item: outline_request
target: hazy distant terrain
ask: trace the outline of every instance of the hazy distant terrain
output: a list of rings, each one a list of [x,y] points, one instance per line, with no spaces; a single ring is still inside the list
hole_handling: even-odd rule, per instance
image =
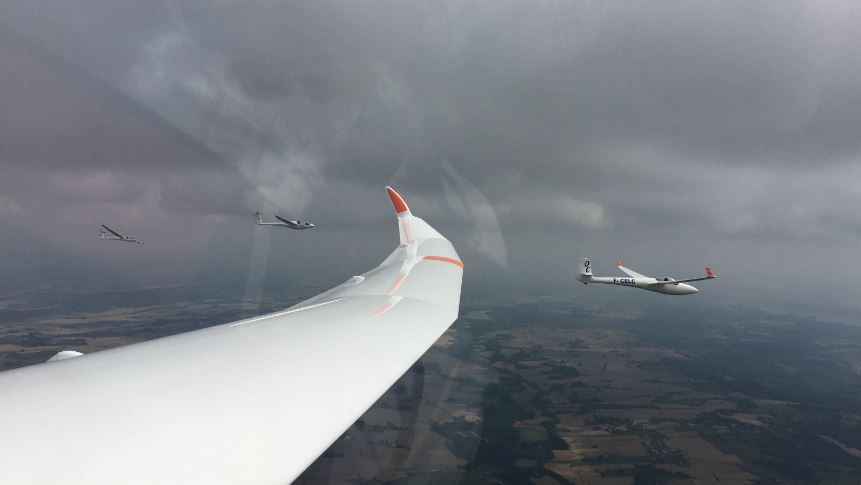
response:
[[[245,297],[241,288],[210,286],[173,286],[127,287],[108,285],[95,285],[74,288],[55,286],[47,286],[24,292],[0,296],[0,371],[43,362],[61,350],[75,350],[86,353],[185,332],[275,311],[297,303],[320,292],[321,288],[286,289],[283,294]]]
[[[526,298],[517,302],[466,296],[461,318],[409,372],[302,476],[303,483],[525,483],[639,484],[644,483],[858,483],[861,478],[861,327],[742,307],[672,302],[665,297],[643,299],[635,312],[619,302],[638,297],[631,292],[612,302],[597,292],[576,298]],[[75,291],[53,288],[5,297],[0,304],[0,365],[5,369],[41,362],[60,350],[71,349],[87,352],[176,333],[283,308],[317,291],[313,288],[244,300],[228,289],[176,287],[127,290],[96,288]]]
[[[304,475],[308,483],[361,482],[368,479],[406,483],[595,483],[858,483],[861,478],[861,376],[861,328],[744,310],[702,311],[667,309],[659,298],[644,314],[630,316],[600,308],[584,309],[566,300],[548,300],[517,304],[466,303],[463,319],[407,375]]]

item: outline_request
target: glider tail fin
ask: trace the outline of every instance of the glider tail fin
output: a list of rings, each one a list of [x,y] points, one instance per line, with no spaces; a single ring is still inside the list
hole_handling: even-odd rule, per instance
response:
[[[592,278],[591,262],[590,258],[582,258],[579,266],[578,273],[576,277],[577,281],[585,282]]]

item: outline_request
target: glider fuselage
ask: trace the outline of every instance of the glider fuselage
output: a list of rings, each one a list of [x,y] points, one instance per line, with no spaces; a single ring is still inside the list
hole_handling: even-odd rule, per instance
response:
[[[582,257],[576,279],[585,284],[591,283],[633,287],[667,295],[686,295],[698,293],[698,289],[687,282],[708,280],[716,277],[713,273],[710,266],[705,267],[705,276],[677,280],[673,278],[665,277],[657,278],[643,275],[623,266],[620,260],[616,261],[618,269],[627,276],[619,277],[593,276],[592,271],[591,259]]]
[[[609,284],[632,287],[664,294],[677,295],[684,295],[697,293],[698,289],[691,285],[685,283],[671,284],[659,284],[657,279],[649,277],[644,278],[634,277],[610,277],[578,276],[577,280],[587,284],[590,283]]]
[[[263,222],[262,213],[258,211],[259,212],[255,212],[256,224],[263,226],[276,226],[290,228],[288,229],[301,230],[310,229],[316,226],[312,223],[295,220],[291,220],[275,215],[275,217],[279,222]]]

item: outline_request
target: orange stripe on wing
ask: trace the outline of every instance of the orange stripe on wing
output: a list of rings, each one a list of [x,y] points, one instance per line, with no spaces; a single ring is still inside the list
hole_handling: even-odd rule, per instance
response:
[[[370,315],[366,318],[372,319],[370,318],[375,318],[381,315],[390,309],[393,305],[390,303],[386,303],[382,305]]]
[[[399,303],[403,298],[399,296],[392,296],[384,303],[379,307],[370,315],[366,318],[372,319],[377,317],[385,313]]]
[[[395,279],[392,283],[387,291],[387,295],[392,295],[394,292],[400,285],[403,282],[407,275],[404,273],[399,273]]]
[[[455,259],[441,256],[424,256],[423,259],[428,260],[445,262],[453,264],[460,267],[460,268],[464,268],[464,264],[460,261]]]

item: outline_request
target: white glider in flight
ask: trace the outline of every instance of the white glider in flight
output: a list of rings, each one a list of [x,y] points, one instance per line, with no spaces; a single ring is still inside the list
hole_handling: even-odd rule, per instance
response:
[[[297,230],[309,229],[315,227],[313,223],[294,220],[288,220],[277,215],[273,216],[281,222],[263,222],[262,216],[262,212],[255,212],[256,222],[257,225],[286,227]]]
[[[117,232],[111,229],[105,225],[100,225],[105,230],[99,230],[100,235],[100,239],[111,240],[115,240],[134,243],[143,244],[143,242],[133,237],[124,235]],[[108,231],[110,234],[109,236]]]
[[[576,279],[585,284],[593,283],[618,285],[639,288],[660,293],[674,295],[684,295],[697,293],[698,289],[686,283],[696,281],[708,280],[716,278],[709,265],[705,267],[706,276],[702,277],[677,280],[667,277],[654,278],[642,275],[622,266],[621,261],[617,259],[617,267],[628,276],[627,278],[607,277],[597,277],[592,275],[591,260],[587,258],[582,258]]]
[[[401,196],[386,187],[398,220],[400,244],[379,266],[313,298],[279,312],[150,341],[82,355],[71,352],[53,361],[0,373],[0,484],[289,484],[361,416],[445,332],[458,316],[463,266],[451,243],[422,219],[413,216]]]

